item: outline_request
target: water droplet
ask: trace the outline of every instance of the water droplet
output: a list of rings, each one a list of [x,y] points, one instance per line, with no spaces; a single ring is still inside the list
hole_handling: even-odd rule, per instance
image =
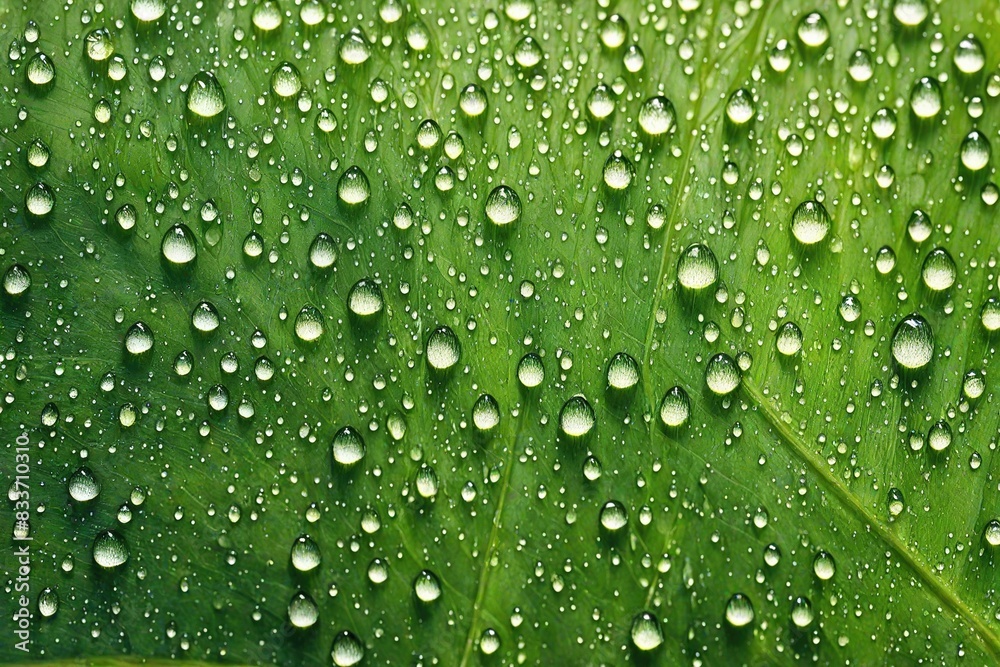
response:
[[[342,630],[335,638],[332,645],[331,654],[331,658],[335,667],[353,667],[363,660],[365,653],[364,646],[358,637],[348,630]]]
[[[529,69],[538,65],[541,61],[544,54],[542,48],[532,36],[526,35],[519,40],[514,49],[514,60],[522,69]]]
[[[272,89],[277,96],[287,99],[295,96],[302,90],[302,83],[300,75],[296,67],[292,64],[288,62],[281,62],[273,71],[271,77],[271,85]]]
[[[23,295],[31,286],[31,278],[27,268],[20,264],[12,264],[4,274],[3,281],[3,287],[6,294],[13,297]]]
[[[352,315],[359,318],[371,318],[379,314],[384,309],[384,302],[381,289],[373,279],[363,278],[353,285],[348,295],[347,304]]]
[[[622,191],[626,189],[630,186],[635,173],[634,167],[631,161],[624,155],[622,151],[616,149],[608,158],[604,165],[603,174],[603,178],[605,183],[608,188],[614,191]]]
[[[304,342],[311,342],[316,340],[323,335],[325,328],[323,315],[316,307],[309,305],[304,305],[296,317],[294,325],[294,330],[297,337]]]
[[[603,472],[602,466],[599,460],[593,456],[588,456],[584,463],[583,469],[584,475],[587,480],[592,482],[597,480],[602,476]]]
[[[609,500],[601,507],[599,518],[601,526],[606,530],[612,532],[616,532],[622,529],[627,525],[628,519],[628,514],[626,508],[621,502],[614,500]]]
[[[599,28],[599,36],[604,46],[610,49],[616,49],[621,47],[627,37],[628,29],[628,25],[625,19],[619,14],[612,14],[605,19],[601,24]]]
[[[431,570],[423,569],[417,576],[414,581],[413,587],[416,595],[419,600],[425,603],[430,603],[436,601],[441,595],[441,585],[437,576]]]
[[[485,91],[477,84],[469,84],[464,88],[460,94],[459,103],[461,109],[468,117],[477,117],[484,113],[488,105],[488,100]]]
[[[800,40],[805,46],[816,49],[825,46],[829,39],[830,35],[829,27],[825,18],[821,13],[813,11],[807,14],[800,20],[797,29],[797,34]]]
[[[920,78],[913,86],[910,96],[910,107],[915,116],[920,119],[932,119],[940,113],[942,106],[942,95],[940,84],[934,79],[926,76]]]
[[[741,382],[741,373],[732,357],[724,353],[718,353],[710,359],[706,367],[705,378],[706,384],[711,391],[718,395],[728,395],[737,389]]]
[[[636,360],[631,356],[623,352],[619,352],[614,355],[608,364],[606,376],[608,386],[614,389],[621,391],[632,389],[639,381],[639,366]]]
[[[915,209],[909,218],[907,224],[907,231],[911,239],[915,243],[921,243],[929,238],[933,230],[930,217],[927,213],[920,209]]]
[[[472,413],[473,423],[478,430],[482,432],[487,432],[493,429],[499,424],[501,415],[499,405],[495,398],[489,394],[482,394],[476,401],[473,407]]]
[[[498,226],[503,226],[515,223],[520,219],[522,208],[519,196],[510,186],[501,185],[494,188],[487,197],[485,205],[485,213],[490,222]]]
[[[100,493],[101,489],[101,485],[92,472],[88,467],[81,467],[70,476],[67,486],[70,497],[74,500],[81,503],[88,502],[96,498]]]
[[[252,14],[252,22],[257,29],[263,32],[270,32],[275,30],[280,27],[283,21],[283,13],[279,4],[276,0],[262,0],[256,6]]]
[[[922,272],[923,283],[931,290],[940,291],[950,288],[955,282],[957,270],[954,261],[949,253],[944,248],[938,247],[929,252],[923,263]]]
[[[114,46],[112,36],[108,29],[103,27],[92,30],[88,33],[84,39],[85,45],[85,51],[88,58],[95,62],[103,62],[112,56],[114,52]]]
[[[638,116],[638,121],[641,129],[647,134],[654,137],[663,135],[672,130],[676,124],[676,111],[671,101],[663,95],[657,95],[646,100],[640,109]]]
[[[55,198],[54,194],[47,184],[39,182],[31,186],[27,191],[25,195],[25,208],[30,215],[37,218],[41,218],[49,214],[53,209],[55,202]]]
[[[156,21],[162,17],[165,13],[167,8],[167,4],[166,0],[132,0],[131,5],[131,10],[136,19],[143,22],[151,22]]]
[[[582,438],[590,433],[596,423],[596,416],[593,408],[584,395],[578,394],[565,401],[559,413],[559,423],[562,433],[568,438]]]
[[[40,615],[45,618],[50,618],[58,612],[60,601],[59,595],[56,590],[50,587],[45,587],[39,594],[37,600],[37,606]]]
[[[991,519],[986,525],[984,529],[984,538],[988,545],[994,548],[1000,546],[1000,520],[996,519]]]
[[[814,618],[814,614],[811,602],[807,597],[797,597],[793,604],[791,612],[791,619],[794,625],[799,628],[805,628],[812,624]]]
[[[888,493],[887,504],[888,511],[891,517],[896,517],[900,515],[905,508],[905,503],[903,494],[901,490],[895,487],[891,487]]]
[[[45,53],[39,52],[34,55],[28,62],[26,69],[26,75],[28,82],[37,87],[45,87],[52,83],[55,77],[56,73],[55,67],[51,60]]]
[[[780,39],[774,45],[768,55],[768,62],[772,69],[777,73],[783,73],[787,71],[791,65],[793,53],[793,48],[790,42],[786,39]]]
[[[796,240],[803,245],[813,245],[824,240],[829,232],[831,224],[829,216],[823,204],[814,200],[807,200],[797,206],[792,215],[791,230]]]
[[[871,122],[871,128],[874,135],[881,140],[886,140],[892,137],[895,131],[897,124],[896,112],[888,108],[881,108],[873,114]]]
[[[965,168],[971,171],[980,171],[988,166],[991,156],[991,148],[990,143],[986,136],[977,130],[973,130],[963,139],[960,150],[960,158],[962,163]]]
[[[969,370],[963,378],[963,385],[962,390],[964,395],[970,400],[975,400],[981,397],[985,390],[986,386],[985,377],[981,371],[973,370]]]
[[[325,269],[334,265],[338,257],[336,244],[333,238],[328,234],[324,232],[319,232],[310,245],[309,254],[310,261],[313,266],[318,269]]]
[[[945,421],[939,420],[930,427],[927,438],[927,443],[931,450],[938,452],[943,451],[949,447],[952,441],[952,430],[950,425]]]
[[[218,328],[220,324],[220,318],[217,310],[212,304],[206,301],[201,301],[196,306],[192,313],[192,324],[197,331],[204,333],[210,333]]]
[[[200,71],[194,76],[189,84],[187,92],[187,107],[191,113],[204,118],[212,118],[221,113],[226,107],[226,96],[221,84],[212,72]]]
[[[664,425],[670,428],[677,428],[686,424],[690,416],[691,410],[690,399],[686,391],[681,386],[674,386],[666,392],[660,404],[660,418]]]
[[[590,92],[587,99],[587,108],[589,113],[595,120],[602,121],[609,117],[615,111],[615,102],[612,90],[604,83],[600,81]]]
[[[798,354],[802,349],[803,335],[801,329],[793,322],[786,322],[779,327],[776,337],[776,348],[781,355],[790,356]]]
[[[857,49],[851,57],[848,66],[848,73],[852,80],[857,83],[864,83],[871,79],[874,73],[874,65],[869,51],[865,49]]]
[[[756,110],[752,94],[744,88],[740,88],[731,94],[726,105],[726,112],[728,120],[734,125],[739,126],[745,125],[754,117]]]
[[[836,565],[833,556],[827,551],[821,550],[815,556],[813,562],[813,569],[815,576],[821,580],[829,580],[836,574]]]
[[[361,168],[355,165],[347,169],[341,176],[338,182],[337,189],[338,196],[341,202],[348,205],[353,206],[361,205],[368,201],[371,192],[369,182],[367,176]]]
[[[197,258],[197,249],[194,234],[187,226],[178,222],[168,229],[164,235],[161,244],[162,255],[166,261],[179,266],[183,266],[189,264]]]
[[[346,467],[352,466],[360,461],[365,457],[366,449],[364,441],[360,433],[351,426],[345,426],[336,433],[331,444],[333,459],[337,464]]]
[[[742,628],[753,622],[755,614],[751,600],[745,595],[741,593],[735,593],[730,598],[727,604],[725,612],[725,618],[730,625],[735,628]]]
[[[541,358],[536,353],[526,353],[518,363],[517,372],[518,379],[522,386],[529,389],[539,386],[544,380],[544,366]],[[1000,308],[998,308],[997,319],[1000,320]]]
[[[893,5],[893,17],[902,25],[908,27],[915,27],[920,25],[927,18],[929,11],[926,0],[894,0]]]
[[[678,260],[677,269],[678,282],[683,288],[691,290],[703,290],[716,284],[719,276],[719,266],[714,254],[708,246],[700,243],[694,243],[687,247]]]
[[[363,32],[357,28],[353,28],[346,33],[341,41],[339,51],[340,58],[346,65],[357,66],[367,62],[371,55],[371,48]]]
[[[51,156],[51,151],[47,144],[41,140],[36,138],[29,145],[26,152],[27,160],[28,164],[36,169],[40,169],[47,164]]]
[[[104,569],[113,569],[126,563],[130,555],[128,546],[124,538],[114,530],[104,530],[96,535],[93,545],[93,558],[95,563]]]
[[[318,545],[307,535],[300,535],[293,543],[290,554],[291,563],[296,570],[302,572],[307,572],[312,570],[319,566],[321,562],[321,554]]]
[[[932,330],[928,322],[920,314],[913,313],[901,319],[894,332],[891,345],[893,357],[900,366],[907,369],[919,369],[929,364],[933,357],[934,347],[934,339]]]
[[[152,349],[154,342],[154,335],[152,330],[148,325],[141,321],[137,321],[127,330],[124,340],[124,345],[127,352],[132,355],[137,356],[143,355]]]
[[[648,611],[644,611],[634,616],[631,627],[631,637],[633,645],[640,651],[652,651],[662,645],[664,638],[661,626],[656,616],[652,613]]]
[[[960,41],[956,48],[953,60],[955,67],[963,74],[968,75],[972,75],[976,74],[982,70],[985,64],[985,52],[982,44],[975,35],[969,34]]]
[[[315,602],[308,594],[303,591],[298,591],[291,599],[288,605],[287,612],[289,621],[293,627],[304,629],[312,626],[317,622],[319,614],[318,608]]]
[[[481,634],[479,642],[480,651],[485,655],[492,655],[499,649],[501,644],[500,637],[496,630],[492,628],[486,628]]]
[[[1000,330],[1000,301],[995,297],[990,297],[984,303],[981,310],[981,321],[984,328],[989,332]]]
[[[765,548],[763,556],[765,564],[770,567],[775,567],[780,562],[781,554],[780,548],[777,545],[772,543]]]
[[[425,351],[428,364],[436,371],[447,371],[459,362],[461,354],[461,344],[452,329],[446,326],[441,326],[432,331],[427,340]]]
[[[847,294],[842,299],[839,308],[839,312],[845,323],[852,323],[859,319],[861,312],[861,303],[853,294]]]

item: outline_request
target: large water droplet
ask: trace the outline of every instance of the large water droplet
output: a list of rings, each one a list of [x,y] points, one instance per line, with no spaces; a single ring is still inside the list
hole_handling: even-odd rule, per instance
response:
[[[907,369],[919,369],[929,364],[933,357],[934,347],[934,339],[932,330],[928,322],[920,314],[913,313],[901,319],[894,332],[891,345],[893,357],[899,365]]]
[[[365,457],[366,449],[364,441],[360,433],[351,426],[345,426],[336,433],[331,444],[333,459],[337,464],[346,467],[352,466],[360,461]]]
[[[836,565],[832,554],[824,550],[820,550],[815,556],[813,562],[813,570],[816,577],[821,580],[829,580],[836,574]]]
[[[130,554],[128,546],[124,538],[114,530],[104,530],[96,535],[93,545],[93,558],[96,564],[103,568],[110,569],[116,568],[124,564],[128,561]]]
[[[711,391],[718,395],[728,395],[737,389],[741,382],[741,373],[735,361],[728,354],[720,353],[712,357],[706,366],[705,377],[706,384]]]
[[[493,429],[499,424],[501,415],[499,405],[495,398],[489,394],[482,394],[476,401],[473,407],[472,413],[473,423],[478,430],[482,432],[487,432]]]
[[[436,601],[442,594],[440,580],[431,570],[423,569],[417,576],[414,581],[413,587],[416,595],[419,600],[425,603],[430,603]]]
[[[101,489],[101,485],[92,472],[88,467],[81,467],[70,476],[67,484],[70,497],[77,502],[87,502],[96,498],[100,493]]]
[[[537,387],[544,381],[544,366],[541,358],[536,353],[527,353],[521,359],[518,364],[517,371],[518,380],[524,387],[529,389]],[[1000,319],[1000,312],[998,312],[998,319]]]
[[[567,400],[562,407],[559,414],[559,423],[562,433],[566,436],[572,438],[581,438],[589,434],[595,425],[596,421],[596,416],[593,408],[587,399],[582,395],[578,394]]]
[[[684,425],[689,419],[691,410],[690,399],[686,391],[681,386],[674,386],[666,392],[661,402],[659,412],[660,418],[664,425],[670,428],[676,428]]]
[[[363,278],[353,285],[348,295],[347,304],[350,311],[355,317],[364,319],[371,318],[377,315],[383,310],[384,302],[381,289],[373,279]]]
[[[695,243],[688,246],[679,258],[677,268],[678,281],[681,286],[690,290],[701,290],[715,285],[719,275],[719,268],[717,260],[714,254],[708,246],[700,243]]]
[[[302,629],[308,628],[312,626],[317,622],[319,614],[318,608],[315,602],[308,594],[303,591],[299,591],[292,596],[287,609],[288,619],[292,626]]]
[[[799,204],[794,211],[792,217],[791,228],[793,235],[798,242],[804,245],[812,245],[820,242],[826,238],[831,226],[829,215],[822,203],[814,200],[808,200]]]
[[[631,627],[631,637],[633,645],[640,651],[652,651],[662,645],[664,638],[661,626],[656,616],[652,612],[644,611],[634,616]]]
[[[140,21],[147,22],[152,22],[161,18],[165,13],[167,8],[167,4],[166,0],[132,0],[131,5],[132,14]]]
[[[309,305],[304,305],[296,317],[294,325],[294,330],[297,337],[304,342],[311,342],[316,340],[323,335],[325,328],[324,319],[322,314],[316,307]]]
[[[503,226],[515,223],[520,219],[522,207],[518,194],[510,187],[503,184],[494,188],[487,197],[485,205],[485,214],[492,223],[499,226]]]
[[[205,118],[212,118],[221,113],[226,107],[226,96],[221,84],[212,72],[200,71],[194,76],[189,84],[187,92],[187,108],[195,115]]]
[[[168,229],[164,235],[161,244],[161,251],[164,259],[174,265],[183,266],[189,264],[197,258],[197,248],[194,233],[185,224],[177,223]]]
[[[153,331],[148,325],[141,321],[137,321],[128,330],[125,335],[124,344],[126,350],[130,355],[139,356],[148,352],[152,349],[154,342],[154,336]]]
[[[606,377],[608,386],[619,391],[624,391],[633,388],[639,381],[639,365],[633,357],[623,352],[619,352],[613,356],[608,365]]]
[[[273,71],[271,78],[271,83],[272,89],[277,96],[287,99],[295,96],[301,91],[302,87],[301,77],[297,68],[292,64],[288,62],[281,62]]]
[[[657,95],[645,101],[639,111],[638,120],[640,127],[645,133],[651,136],[660,136],[672,130],[676,123],[676,111],[671,101],[663,95]]]
[[[20,264],[12,264],[4,274],[3,281],[3,287],[6,294],[13,297],[19,296],[25,293],[31,286],[31,278],[27,268]]]
[[[331,651],[331,658],[335,667],[353,667],[363,660],[365,653],[364,646],[358,637],[348,630],[343,630],[338,634],[334,640]]]
[[[751,600],[745,595],[741,593],[735,593],[728,601],[725,611],[725,618],[730,625],[735,628],[742,628],[753,622],[755,615]]]
[[[337,189],[338,197],[343,203],[351,206],[355,206],[363,204],[368,201],[371,192],[369,182],[367,176],[361,168],[355,165],[347,169],[341,176],[338,182]]]
[[[461,354],[461,345],[458,338],[449,326],[441,326],[431,332],[427,340],[425,351],[428,364],[437,371],[445,371],[451,368],[459,362]]]
[[[291,563],[296,570],[302,572],[307,572],[312,570],[319,566],[321,562],[321,553],[317,544],[307,535],[300,535],[293,543],[290,554]]]

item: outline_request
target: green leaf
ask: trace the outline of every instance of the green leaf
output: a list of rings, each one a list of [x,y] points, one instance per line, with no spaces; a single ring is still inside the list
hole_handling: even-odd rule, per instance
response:
[[[0,8],[8,60],[0,79],[3,302],[0,425],[13,535],[0,552],[7,583],[0,661],[119,665],[143,658],[254,664],[430,664],[995,664],[1000,658],[995,541],[1000,544],[996,389],[991,368],[1000,316],[991,142],[996,141],[1000,16],[993,2],[735,2],[589,3],[513,0],[504,7],[443,2],[239,3],[145,0],[69,4],[46,1]],[[31,613],[24,653],[16,636],[22,605]]]

